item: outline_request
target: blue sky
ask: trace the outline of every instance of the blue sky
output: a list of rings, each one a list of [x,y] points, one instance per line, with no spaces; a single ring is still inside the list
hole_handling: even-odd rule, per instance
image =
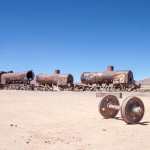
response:
[[[62,73],[71,73],[74,77],[75,81],[80,81],[80,76],[82,72],[87,71],[87,72],[92,71],[96,72],[99,71],[105,71],[108,65],[114,65],[115,70],[133,70],[135,80],[145,79],[150,77],[150,8],[150,0],[67,0],[0,0],[0,56],[1,61],[0,65],[0,69],[5,71],[12,70],[18,72],[32,69],[36,75],[39,73],[53,73],[55,69],[60,69]]]

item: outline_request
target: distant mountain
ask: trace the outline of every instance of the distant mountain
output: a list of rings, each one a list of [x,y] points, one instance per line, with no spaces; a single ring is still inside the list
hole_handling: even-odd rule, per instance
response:
[[[143,80],[137,81],[136,80],[136,84],[142,83],[140,84],[143,86],[150,86],[150,78],[148,78]]]

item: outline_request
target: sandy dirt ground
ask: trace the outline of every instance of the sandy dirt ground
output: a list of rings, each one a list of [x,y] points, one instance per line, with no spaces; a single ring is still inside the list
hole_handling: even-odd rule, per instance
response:
[[[98,103],[100,98],[96,98],[96,92],[47,92],[25,91],[10,91],[2,90],[0,93],[0,150],[101,150],[99,149],[108,150],[150,150],[150,93],[145,94],[131,93],[123,93],[123,99],[119,99],[121,104],[123,100],[126,96],[131,95],[140,97],[143,101],[145,105],[145,113],[144,117],[140,123],[135,125],[128,125],[123,121],[122,121],[120,113],[117,115],[118,119],[105,119],[99,114],[98,109]]]

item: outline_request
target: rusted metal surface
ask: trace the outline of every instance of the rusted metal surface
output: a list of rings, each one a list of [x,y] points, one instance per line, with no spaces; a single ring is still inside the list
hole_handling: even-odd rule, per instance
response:
[[[114,68],[113,66],[108,66],[107,71],[103,72],[84,72],[81,76],[81,82],[83,83],[75,84],[73,82],[73,76],[70,74],[60,74],[60,70],[55,70],[54,74],[41,74],[37,75],[36,80],[37,85],[31,82],[30,83],[35,89],[39,89],[43,91],[43,89],[53,89],[53,85],[58,86],[60,90],[63,90],[67,88],[65,87],[70,87],[67,89],[77,91],[105,91],[109,92],[130,91],[140,88],[140,85],[136,85],[133,76],[132,72],[130,70],[124,71],[114,71],[113,72]],[[33,71],[25,72],[13,73],[13,71],[8,71],[10,72],[2,72],[0,75],[4,73],[8,74],[7,75],[3,75],[0,79],[1,86],[2,85],[9,84],[13,84],[27,82],[31,80],[35,77],[31,77],[31,79],[28,79],[28,73]],[[17,88],[23,89],[19,86],[17,85],[13,85],[15,86],[8,87],[8,89],[12,87],[15,89],[19,89]],[[41,85],[38,87],[36,86]]]
[[[0,89],[3,89],[4,86],[1,84],[1,78],[2,74],[8,73],[4,71],[0,71]]]
[[[107,69],[107,71],[114,71],[114,66],[108,66]]]
[[[96,95],[96,97],[105,97],[106,95],[110,95],[112,94],[108,93],[97,92]],[[113,97],[114,96],[118,98],[122,98],[122,93],[113,93]]]
[[[1,78],[2,74],[6,73],[8,73],[4,71],[0,71],[0,84],[1,82]]]
[[[32,70],[28,71],[15,73],[10,73],[2,74],[1,79],[1,84],[5,84],[3,85],[8,84],[14,84],[20,82],[24,82],[22,83],[30,81],[34,79],[34,74]]]
[[[108,84],[106,85],[112,84],[116,84],[120,83],[124,84],[128,83],[133,84],[133,73],[129,70],[127,71],[113,71],[97,72],[84,72],[81,76],[81,82],[85,84]]]
[[[0,76],[5,73],[6,73],[8,72],[2,71],[0,71]]]
[[[120,110],[121,108],[121,107],[116,105],[110,104],[108,104],[108,108],[111,109]]]
[[[73,84],[73,80],[74,80],[72,75],[70,74],[38,74],[36,77],[36,81],[37,83],[45,85],[45,84],[50,85],[56,85],[54,86],[59,85],[67,85],[65,86],[70,85],[72,86]]]
[[[119,101],[114,95],[107,95],[101,99],[98,106],[99,113],[105,118],[113,118],[118,114],[119,110],[117,109],[110,109],[109,106],[111,105],[120,106]]]
[[[117,89],[121,90],[124,89],[129,88],[133,88],[133,87],[135,83],[133,78],[133,74],[132,71],[129,70],[125,71],[113,71],[114,66],[108,66],[108,71],[102,72],[86,72],[82,73],[81,78],[81,82],[84,84],[90,85],[95,84],[101,86],[103,84],[107,85],[112,84],[113,84],[114,88]]]
[[[121,115],[124,121],[129,124],[134,124],[140,122],[141,119],[143,118],[145,109],[144,110],[144,105],[141,99],[138,98],[133,96],[129,96],[131,97],[127,97],[124,101],[121,107]]]
[[[13,71],[11,70],[6,73],[13,73]]]
[[[105,118],[113,118],[118,114],[119,110],[121,110],[121,114],[122,118],[125,122],[129,124],[133,124],[137,123],[143,118],[144,114],[144,105],[142,101],[138,98],[133,96],[134,97],[127,97],[123,102],[121,107],[120,108],[119,102],[116,96],[112,95],[105,95],[100,101],[98,105],[98,109],[101,115]]]
[[[60,70],[55,70],[55,74],[60,74]]]

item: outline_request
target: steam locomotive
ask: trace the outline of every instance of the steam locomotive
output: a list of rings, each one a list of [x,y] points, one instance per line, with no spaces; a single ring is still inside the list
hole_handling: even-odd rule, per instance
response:
[[[33,87],[30,83],[34,78],[34,74],[32,70],[28,71],[15,73],[12,72],[14,71],[5,72],[1,72],[0,75],[0,86],[2,89],[15,90],[32,90],[33,88]]]
[[[73,82],[74,80],[72,75],[70,74],[60,74],[60,70],[55,70],[55,74],[38,74],[36,77],[36,81],[37,82],[33,83],[34,79],[35,76],[33,71],[31,69],[30,71],[20,72],[19,73],[7,72],[1,71],[0,74],[0,87],[1,89],[16,90],[33,90],[48,91],[52,91],[54,86],[56,86],[61,90],[73,90],[74,85]]]
[[[38,84],[39,85],[34,88],[37,90],[44,90],[48,91],[49,90],[53,90],[53,86],[59,86],[57,87],[61,90],[73,90],[74,85],[73,82],[74,80],[72,75],[70,74],[60,74],[60,70],[55,70],[55,74],[38,74],[36,77],[36,81]]]
[[[36,77],[35,83],[33,83],[34,79],[34,73],[32,70],[24,72],[14,73],[12,72],[14,71],[4,72],[5,71],[0,72],[0,88],[3,89],[27,90],[33,90],[48,91],[52,91],[54,86],[59,88],[61,90],[81,91],[85,91],[90,90],[90,91],[101,90],[113,90],[124,91],[122,90],[130,91],[137,88],[140,88],[140,86],[136,85],[134,80],[132,71],[129,70],[125,71],[114,71],[114,67],[109,65],[107,71],[103,72],[83,72],[81,75],[81,84],[74,84],[74,80],[72,75],[70,74],[60,74],[60,70],[55,70],[55,74],[38,74]]]
[[[141,86],[139,84],[139,86],[135,84],[135,80],[134,80],[132,71],[128,70],[124,71],[114,71],[114,67],[112,66],[108,66],[107,71],[103,72],[86,72],[82,73],[81,77],[81,81],[82,83],[87,85],[91,85],[95,84],[97,86],[93,87],[98,90],[100,90],[102,88],[106,90],[111,88],[115,90],[121,90],[119,91],[126,90],[132,90]],[[104,86],[101,85],[105,84],[104,85]],[[109,86],[110,85],[112,86]]]

